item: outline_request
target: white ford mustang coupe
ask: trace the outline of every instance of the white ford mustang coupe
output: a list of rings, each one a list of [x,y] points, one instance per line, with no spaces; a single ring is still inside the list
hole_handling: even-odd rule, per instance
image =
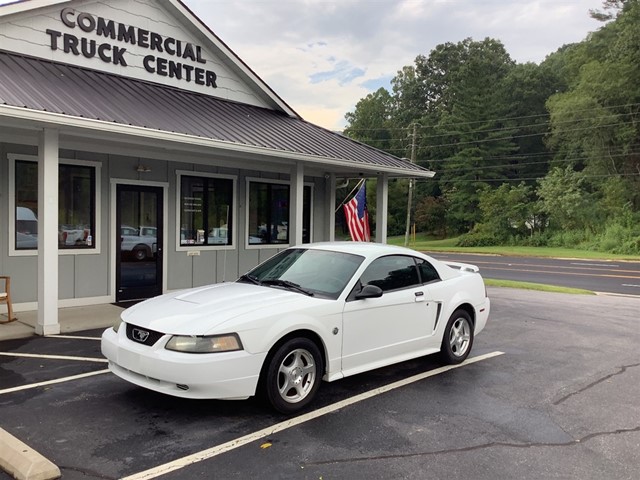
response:
[[[464,264],[447,264],[410,249],[370,243],[346,242],[307,244],[286,249],[242,276],[236,281],[178,291],[147,300],[124,311],[121,320],[103,333],[101,347],[113,373],[134,384],[171,395],[188,398],[241,399],[260,394],[279,412],[292,413],[305,407],[314,397],[322,380],[330,382],[365,371],[438,352],[445,363],[461,363],[469,355],[475,335],[485,327],[491,305],[477,267]]]

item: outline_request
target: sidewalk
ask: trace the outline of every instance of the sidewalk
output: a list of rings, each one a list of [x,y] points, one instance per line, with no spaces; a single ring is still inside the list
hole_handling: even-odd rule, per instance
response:
[[[60,326],[60,334],[67,334],[71,332],[101,328],[105,328],[112,326],[123,310],[120,306],[109,304],[96,305],[77,307],[60,308],[58,311]],[[37,311],[26,311],[14,313],[18,320],[8,323],[0,323],[0,341],[5,340],[29,337],[35,335],[35,327],[37,323]],[[6,320],[6,315],[1,315],[0,321]]]

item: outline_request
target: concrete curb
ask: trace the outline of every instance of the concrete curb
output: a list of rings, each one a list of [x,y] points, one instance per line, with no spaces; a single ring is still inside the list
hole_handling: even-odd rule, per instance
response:
[[[1,428],[0,429],[0,467],[17,480],[46,480],[61,478],[61,472],[57,466],[40,454]]]

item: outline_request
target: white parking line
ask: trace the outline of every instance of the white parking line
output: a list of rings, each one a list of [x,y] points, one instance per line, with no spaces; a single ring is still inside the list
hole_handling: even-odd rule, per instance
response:
[[[33,354],[20,353],[14,352],[0,352],[0,355],[4,356],[46,359],[63,360],[80,361],[102,363],[106,363],[109,361],[103,358],[87,357],[64,356],[60,355]]]
[[[0,395],[30,389],[51,385],[84,378],[106,373],[110,372],[108,369],[98,370],[100,371],[86,373],[57,379],[53,380],[47,381],[16,387],[0,390]]]
[[[54,338],[69,339],[90,340],[99,341],[102,339],[99,337],[75,336],[71,335],[59,335],[55,334],[57,335],[45,335],[46,338]]]
[[[290,428],[304,423],[343,408],[412,383],[464,366],[504,354],[504,352],[497,351],[468,359],[461,364],[442,367],[395,382],[390,384],[355,396],[325,407],[274,425],[228,442],[136,474],[122,478],[121,480],[138,480],[155,478],[180,469],[198,462],[203,461]]]

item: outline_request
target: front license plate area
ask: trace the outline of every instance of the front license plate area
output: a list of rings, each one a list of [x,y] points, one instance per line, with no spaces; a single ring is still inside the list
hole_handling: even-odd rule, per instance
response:
[[[125,350],[121,350],[118,355],[118,362],[120,366],[126,369],[138,372],[140,367],[140,355],[136,353]]]

